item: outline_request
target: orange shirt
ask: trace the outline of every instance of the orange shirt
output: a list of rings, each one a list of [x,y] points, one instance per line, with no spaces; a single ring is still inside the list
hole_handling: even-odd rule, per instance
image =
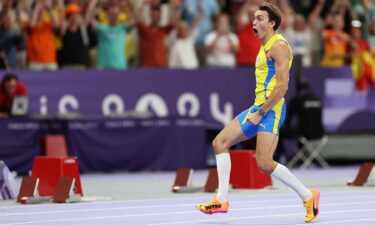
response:
[[[165,37],[173,30],[173,26],[170,25],[168,26],[154,28],[143,23],[139,23],[138,27],[140,36],[140,62],[142,66],[149,67],[167,67],[167,48],[165,44]]]
[[[324,47],[324,54],[322,62],[322,66],[332,66],[336,67],[339,66],[343,66],[345,63],[347,40],[343,39],[341,35],[337,31],[333,30],[325,30]]]
[[[51,22],[46,21],[37,24],[34,28],[31,28],[27,36],[27,45],[26,49],[27,53],[27,59],[28,63],[44,63],[49,64],[56,63],[56,49],[55,38]]]
[[[341,38],[338,32],[334,30],[327,30],[323,32],[327,33],[326,34],[326,36],[324,40],[324,53],[330,55],[334,54],[335,55],[340,55],[344,56],[346,53],[346,47],[347,41]]]

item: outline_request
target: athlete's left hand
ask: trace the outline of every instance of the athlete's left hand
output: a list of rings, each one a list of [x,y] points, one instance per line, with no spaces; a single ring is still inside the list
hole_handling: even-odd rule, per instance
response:
[[[258,112],[257,110],[256,112],[250,113],[247,118],[246,120],[251,123],[255,125],[257,125],[260,121],[262,118],[262,117]]]

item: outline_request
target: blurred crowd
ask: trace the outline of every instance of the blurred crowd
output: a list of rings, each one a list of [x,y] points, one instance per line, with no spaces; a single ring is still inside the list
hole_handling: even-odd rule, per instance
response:
[[[232,67],[253,66],[261,43],[255,37],[252,27],[252,17],[262,0],[50,0],[1,0],[0,5],[0,69],[55,70],[61,68],[125,69],[131,67],[166,68],[180,68],[191,69],[199,67]],[[362,60],[357,57],[359,52],[375,53],[375,0],[300,0],[286,1],[269,0],[280,7],[283,20],[278,32],[284,35],[292,46],[294,54],[303,66],[319,65],[329,67],[339,67],[345,65],[353,65],[353,61]]]

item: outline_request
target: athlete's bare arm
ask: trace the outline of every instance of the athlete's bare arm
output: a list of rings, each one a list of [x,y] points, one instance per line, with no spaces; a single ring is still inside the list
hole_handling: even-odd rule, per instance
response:
[[[272,47],[270,51],[270,57],[275,61],[275,65],[276,85],[274,89],[270,95],[261,108],[266,112],[270,110],[284,97],[288,89],[289,73],[289,63],[292,56],[288,45],[285,41],[279,40]]]
[[[289,62],[292,56],[288,45],[285,41],[279,40],[272,47],[268,56],[268,57],[272,58],[275,62],[275,72],[277,81],[274,89],[269,97],[266,101],[261,107],[266,113],[271,109],[283,98],[286,93],[288,89],[289,71]],[[263,117],[257,112],[249,114],[247,118],[248,121],[253,124],[258,124]]]

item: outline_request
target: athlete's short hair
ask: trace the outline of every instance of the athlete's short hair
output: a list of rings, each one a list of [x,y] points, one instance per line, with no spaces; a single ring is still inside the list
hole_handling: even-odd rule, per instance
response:
[[[270,21],[274,21],[275,22],[275,26],[273,28],[275,32],[279,27],[281,23],[281,19],[280,10],[275,6],[269,3],[265,2],[264,2],[259,6],[259,10],[264,11],[265,11],[268,13],[269,19]]]

